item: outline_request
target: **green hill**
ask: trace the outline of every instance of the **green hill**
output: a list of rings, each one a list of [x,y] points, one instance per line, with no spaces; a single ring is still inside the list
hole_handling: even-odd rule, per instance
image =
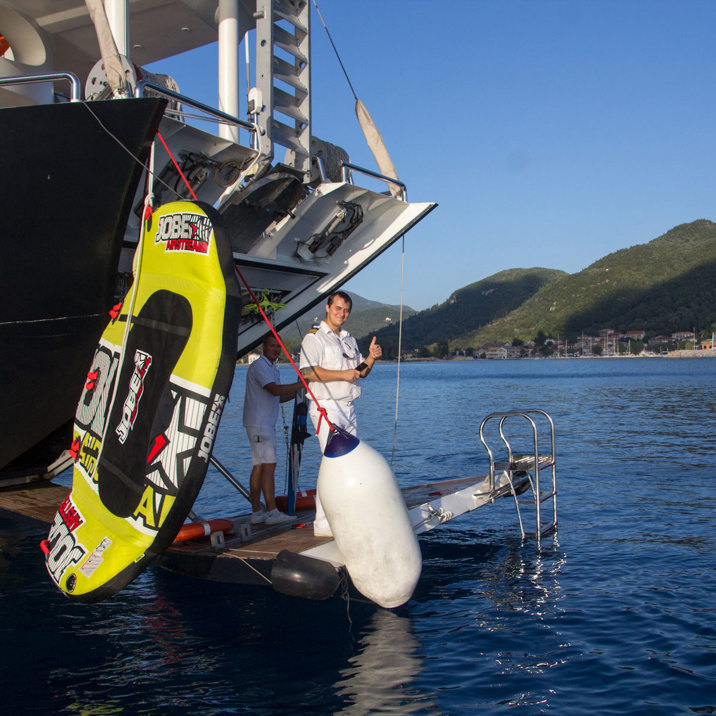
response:
[[[543,287],[516,309],[485,326],[450,340],[451,348],[474,346],[496,341],[510,342],[515,338],[526,340],[534,338],[540,330],[547,336],[567,335],[575,337],[581,332],[594,334],[603,327],[620,331],[644,329],[652,334],[669,333],[678,330],[713,330],[716,325],[716,224],[706,219],[678,226],[652,241],[610,254],[578,273],[567,275]]]
[[[707,220],[697,220],[674,228],[654,240],[609,254],[578,273],[571,274],[547,268],[509,269],[456,290],[447,301],[419,312],[404,306],[403,349],[443,355],[451,349],[475,348],[486,343],[533,339],[541,332],[549,338],[566,337],[574,339],[581,333],[596,335],[603,327],[618,331],[645,330],[649,335],[668,334],[679,330],[716,331],[716,224]],[[351,293],[354,307],[346,328],[357,338],[364,355],[371,335],[376,334],[387,359],[397,356],[399,307],[382,304]],[[323,305],[319,305],[281,333],[291,350],[299,347],[300,339],[315,321],[324,318]]]
[[[505,316],[521,305],[543,287],[567,275],[562,271],[540,268],[506,270],[457,290],[443,303],[419,312],[403,321],[403,350],[408,351],[446,341],[452,343],[458,341],[462,336]],[[398,326],[394,324],[378,331],[377,336],[386,357],[397,356]],[[361,343],[361,348],[364,353],[366,346]]]

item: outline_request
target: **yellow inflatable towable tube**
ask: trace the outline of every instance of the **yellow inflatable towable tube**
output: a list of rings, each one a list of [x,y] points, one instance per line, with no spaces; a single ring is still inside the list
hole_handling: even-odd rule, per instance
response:
[[[134,285],[100,339],[75,416],[72,453],[76,455],[71,493],[59,508],[44,547],[49,576],[69,598],[87,602],[99,601],[116,593],[134,579],[158,555],[170,545],[181,528],[203,483],[217,430],[234,373],[241,300],[229,239],[221,228],[219,214],[202,203],[176,202],[162,206],[144,221],[143,236],[135,258]]]

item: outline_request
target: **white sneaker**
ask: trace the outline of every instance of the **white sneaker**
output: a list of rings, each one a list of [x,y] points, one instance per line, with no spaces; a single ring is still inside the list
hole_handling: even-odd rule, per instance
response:
[[[266,525],[273,525],[280,524],[293,521],[294,517],[293,517],[281,512],[276,508],[266,513],[265,517],[265,521]]]
[[[331,528],[326,519],[325,518],[322,522],[314,521],[314,536],[319,537],[332,537],[333,535]]]
[[[263,523],[266,519],[266,514],[265,507],[261,506],[260,510],[253,512],[250,519],[250,524],[258,524]]]

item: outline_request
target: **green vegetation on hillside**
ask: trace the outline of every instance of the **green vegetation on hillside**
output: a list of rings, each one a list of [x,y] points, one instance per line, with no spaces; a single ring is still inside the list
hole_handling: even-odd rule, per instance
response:
[[[612,253],[578,273],[565,276],[543,287],[514,311],[475,331],[465,334],[451,341],[451,348],[462,348],[498,341],[511,342],[515,338],[529,340],[541,330],[545,335],[577,337],[581,332],[595,334],[603,327],[620,331],[644,329],[651,334],[669,333],[678,330],[712,331],[716,325],[716,224],[706,220],[699,221],[680,225],[650,242]]]
[[[403,311],[403,351],[441,357],[455,350],[475,349],[487,343],[511,343],[515,345],[539,337],[542,344],[546,338],[575,340],[580,334],[595,335],[604,327],[615,331],[644,330],[650,336],[693,330],[709,336],[716,328],[716,224],[706,219],[677,226],[654,240],[609,254],[580,272],[573,274],[546,268],[516,269],[506,270],[456,290],[447,301],[419,313],[407,307]],[[362,352],[366,355],[370,336],[376,335],[388,360],[397,357],[399,307],[381,304],[351,293],[355,304],[346,328],[358,339]],[[281,333],[291,350],[298,349],[300,339],[316,320],[325,317],[322,303]]]
[[[541,268],[510,269],[459,289],[446,301],[429,309],[419,312],[404,321],[402,343],[403,351],[411,351],[436,344],[458,341],[462,336],[507,315],[522,304],[542,287],[566,275],[563,271]],[[398,335],[398,325],[391,325],[378,331],[377,336],[386,358],[397,357]],[[364,353],[367,347],[361,343],[361,349]]]

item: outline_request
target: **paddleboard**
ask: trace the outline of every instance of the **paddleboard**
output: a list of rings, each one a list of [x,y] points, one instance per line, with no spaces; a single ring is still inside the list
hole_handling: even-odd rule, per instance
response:
[[[222,229],[219,214],[207,204],[176,202],[162,206],[144,221],[143,234],[135,258],[133,286],[100,339],[75,416],[73,450],[76,455],[71,492],[59,508],[44,547],[49,575],[68,598],[93,603],[111,596],[128,584],[171,544],[181,528],[203,483],[217,430],[234,374],[241,301],[229,238]]]

